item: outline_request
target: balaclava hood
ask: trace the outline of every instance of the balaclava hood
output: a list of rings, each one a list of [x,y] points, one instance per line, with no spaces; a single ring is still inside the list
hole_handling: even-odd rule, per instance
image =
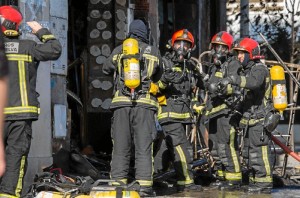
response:
[[[129,27],[129,33],[128,37],[138,38],[142,40],[143,41],[148,43],[148,30],[145,24],[142,20],[138,19],[133,21],[132,21]]]

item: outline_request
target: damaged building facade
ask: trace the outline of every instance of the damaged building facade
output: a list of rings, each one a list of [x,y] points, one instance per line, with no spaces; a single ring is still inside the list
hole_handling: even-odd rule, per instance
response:
[[[194,56],[198,56],[199,52],[207,49],[212,34],[217,31],[224,30],[226,26],[226,1],[208,0],[201,1],[185,0],[170,1],[158,0],[90,0],[86,1],[68,0],[4,0],[0,5],[14,5],[19,7],[24,17],[24,22],[34,20],[40,22],[43,27],[47,27],[61,42],[63,49],[61,57],[55,61],[41,62],[38,69],[37,90],[40,94],[39,98],[41,110],[39,120],[33,123],[33,138],[29,155],[28,170],[25,179],[25,189],[32,183],[35,174],[52,165],[61,166],[67,171],[68,167],[68,158],[65,153],[73,149],[80,150],[91,147],[92,151],[110,153],[112,148],[110,133],[110,124],[111,114],[108,108],[112,97],[113,79],[104,75],[102,71],[102,65],[115,46],[119,45],[126,36],[129,24],[134,19],[138,18],[146,21],[151,33],[149,35],[152,44],[159,46],[163,54],[165,46],[174,31],[184,28],[188,29],[195,35],[197,46]],[[19,27],[22,33],[21,38],[29,38],[37,41],[30,28],[24,23]]]
[[[176,30],[187,28],[195,37],[195,42],[197,47],[192,56],[198,58],[201,52],[208,50],[211,37],[218,31],[226,30],[226,0],[106,0],[4,0],[1,5],[15,5],[19,7],[24,16],[24,22],[34,20],[39,22],[50,30],[61,42],[63,49],[61,57],[55,61],[41,62],[38,71],[37,88],[41,109],[39,120],[33,123],[33,138],[29,158],[28,171],[25,180],[25,188],[32,183],[35,174],[52,165],[59,167],[64,171],[69,171],[69,151],[74,150],[83,151],[87,153],[101,153],[109,155],[112,149],[112,144],[110,136],[110,126],[111,114],[109,107],[112,97],[114,83],[112,78],[102,74],[102,65],[115,47],[121,44],[126,37],[129,24],[133,19],[141,19],[146,22],[150,31],[149,38],[152,44],[158,46],[163,55],[166,50],[166,44]],[[31,33],[28,26],[21,24],[22,38],[37,39]]]

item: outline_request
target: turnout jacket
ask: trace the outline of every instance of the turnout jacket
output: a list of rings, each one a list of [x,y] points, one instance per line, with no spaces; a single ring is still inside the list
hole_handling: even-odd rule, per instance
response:
[[[132,106],[141,107],[157,111],[158,107],[157,99],[154,95],[149,92],[151,82],[156,82],[159,80],[162,73],[161,58],[159,50],[155,47],[143,42],[136,38],[138,40],[140,55],[141,83],[135,90],[137,93],[137,99],[132,100],[130,97],[130,89],[124,85],[124,79],[123,56],[122,49],[122,45],[115,48],[110,56],[104,64],[102,68],[103,73],[107,75],[113,75],[115,72],[114,91],[114,95],[110,107],[112,110],[117,108],[124,107]]]
[[[222,114],[228,114],[231,110],[228,104],[232,101],[232,93],[238,89],[236,86],[234,86],[228,85],[224,91],[225,92],[220,94],[214,93],[210,93],[210,89],[209,92],[208,90],[209,94],[208,100],[206,104],[206,110],[205,115],[211,118],[215,117]],[[222,79],[232,75],[238,75],[240,72],[242,67],[238,60],[234,57],[229,57],[227,61],[226,61],[219,67],[213,65],[210,73],[210,77],[206,85],[206,88],[209,89],[208,87],[212,84],[217,85]],[[226,100],[227,102],[224,101]]]
[[[6,120],[25,120],[29,119],[34,120],[38,120],[39,108],[39,103],[37,99],[39,95],[36,91],[36,85],[37,71],[40,61],[56,60],[60,56],[62,47],[58,40],[46,28],[42,28],[35,34],[44,44],[39,44],[31,40],[20,40],[16,37],[4,37],[6,55],[8,62],[10,72],[9,81],[9,94],[7,107],[3,110],[6,116]]]
[[[242,107],[243,117],[240,124],[245,124],[254,125],[259,122],[264,120],[264,118],[272,109],[273,111],[273,106],[271,96],[271,86],[270,75],[267,67],[263,63],[259,62],[250,61],[247,66],[243,68],[242,75],[238,77],[235,83],[240,87],[244,88],[244,99]]]
[[[173,80],[166,80],[163,77],[158,83],[161,94],[165,95],[166,99],[166,105],[161,105],[158,114],[158,120],[161,124],[165,123],[176,122],[190,124],[188,123],[193,123],[193,113],[191,109],[191,103],[195,96],[194,92],[200,81],[198,81],[199,76],[198,76],[194,66],[189,60],[184,63],[180,63],[174,60],[173,54],[168,52],[163,58],[164,71],[171,71],[171,75],[173,76]],[[163,76],[168,74],[165,73]]]

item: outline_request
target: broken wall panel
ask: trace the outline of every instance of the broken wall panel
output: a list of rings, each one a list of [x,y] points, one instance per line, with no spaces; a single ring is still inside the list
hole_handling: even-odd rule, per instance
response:
[[[112,97],[113,83],[113,77],[104,75],[102,71],[102,67],[104,63],[111,53],[115,46],[115,28],[116,24],[114,23],[115,19],[115,12],[114,7],[115,1],[107,0],[90,0],[88,6],[88,15],[87,19],[88,21],[87,34],[88,38],[87,45],[87,63],[85,71],[86,79],[85,83],[87,88],[86,93],[86,100],[87,112],[90,113],[108,112]]]
[[[55,74],[66,75],[67,75],[67,69],[68,51],[67,53],[68,47],[67,39],[68,27],[68,1],[55,0],[51,0],[50,2],[49,0],[50,6],[50,14],[51,28],[52,32],[59,40],[62,46],[62,53],[59,59],[54,61],[51,61],[51,73]],[[64,11],[62,12],[61,8],[64,8]]]
[[[57,60],[51,61],[51,73],[53,74],[57,74],[66,76],[67,74],[67,69],[68,53],[67,49],[68,43],[67,35],[68,29],[68,20],[63,18],[53,17],[51,15],[50,19],[51,23],[51,33],[52,33],[59,39],[60,43],[62,46],[62,50],[61,55]]]
[[[121,45],[123,40],[126,38],[127,32],[128,31],[127,28],[128,21],[127,20],[127,2],[126,0],[120,1],[120,0],[115,3],[115,17],[114,15],[115,21],[115,42],[116,46]]]

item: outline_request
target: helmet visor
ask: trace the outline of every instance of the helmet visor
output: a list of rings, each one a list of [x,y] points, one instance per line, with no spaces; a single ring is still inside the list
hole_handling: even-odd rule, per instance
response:
[[[187,58],[191,48],[191,43],[187,41],[183,40],[179,40],[174,42],[173,48],[177,55],[178,61],[182,61]]]
[[[191,43],[187,41],[183,40],[179,40],[174,42],[174,46],[173,46],[175,50],[189,51],[187,50],[191,48]]]
[[[218,44],[214,44],[213,43],[212,48],[215,52],[215,53],[220,54],[227,54],[228,52],[228,47],[226,45]]]

